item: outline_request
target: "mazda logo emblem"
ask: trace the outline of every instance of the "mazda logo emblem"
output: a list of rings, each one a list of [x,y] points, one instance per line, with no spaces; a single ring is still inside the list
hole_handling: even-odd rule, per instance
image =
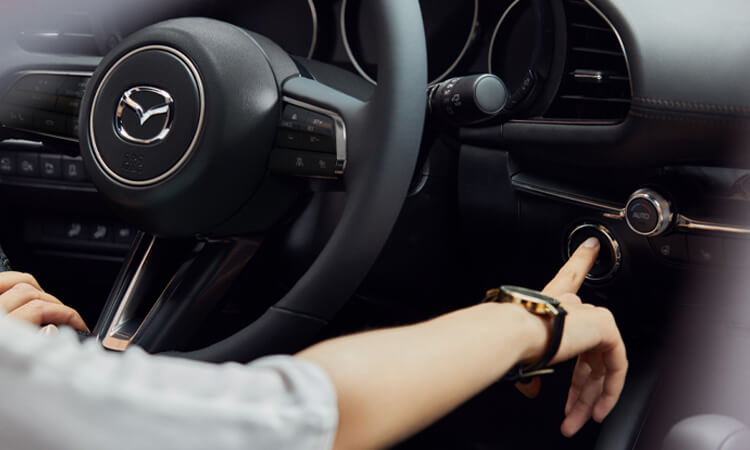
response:
[[[116,130],[120,137],[128,142],[144,145],[154,144],[164,141],[170,133],[174,114],[174,100],[168,92],[154,87],[140,86],[125,91],[120,100],[116,112]]]

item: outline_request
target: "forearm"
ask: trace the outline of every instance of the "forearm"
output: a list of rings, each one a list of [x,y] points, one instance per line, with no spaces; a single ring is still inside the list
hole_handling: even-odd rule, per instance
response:
[[[329,374],[337,390],[339,409],[339,429],[336,442],[336,448],[381,448],[394,443],[429,425],[493,383],[519,361],[529,359],[540,353],[546,344],[547,334],[544,323],[515,305],[490,303],[458,311],[418,325],[370,332],[324,342],[302,352],[298,356],[315,362]]]

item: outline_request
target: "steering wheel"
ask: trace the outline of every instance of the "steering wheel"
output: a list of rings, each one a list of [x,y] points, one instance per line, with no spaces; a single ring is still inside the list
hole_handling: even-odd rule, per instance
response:
[[[220,342],[182,356],[210,361],[248,361],[263,355],[300,350],[336,315],[365,277],[385,243],[403,205],[417,161],[425,115],[427,72],[426,44],[418,0],[379,0],[368,2],[378,38],[378,85],[369,101],[359,100],[305,75],[290,56],[270,40],[224,22],[198,18],[175,19],[149,26],[128,37],[102,60],[89,82],[80,113],[81,156],[95,185],[119,214],[140,229],[93,333],[107,348],[119,351],[136,344],[151,352],[169,352],[191,335],[251,259],[262,240],[288,214],[301,193],[299,187],[273,171],[285,167],[297,175],[333,178],[346,195],[346,204],[336,229],[308,270],[282,298],[250,325]],[[298,130],[284,135],[314,141],[289,110],[306,115],[302,124],[330,139],[324,151],[283,148],[282,130]]]

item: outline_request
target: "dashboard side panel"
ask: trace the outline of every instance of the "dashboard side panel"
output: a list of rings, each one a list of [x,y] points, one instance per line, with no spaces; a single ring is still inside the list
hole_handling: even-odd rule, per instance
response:
[[[620,34],[626,48],[632,76],[634,104],[658,110],[719,115],[730,117],[750,117],[750,97],[746,75],[750,70],[750,29],[747,25],[746,15],[738,12],[746,9],[747,3],[743,0],[724,0],[717,2],[690,2],[689,7],[683,0],[594,0],[595,4],[607,15]]]

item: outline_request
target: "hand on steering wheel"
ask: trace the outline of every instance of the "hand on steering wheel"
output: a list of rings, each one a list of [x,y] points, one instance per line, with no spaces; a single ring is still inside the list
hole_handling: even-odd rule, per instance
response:
[[[7,312],[10,317],[38,326],[51,324],[68,326],[80,331],[88,331],[88,328],[78,312],[62,303],[59,299],[43,291],[36,279],[30,274],[15,272],[0,273],[0,307]]]

